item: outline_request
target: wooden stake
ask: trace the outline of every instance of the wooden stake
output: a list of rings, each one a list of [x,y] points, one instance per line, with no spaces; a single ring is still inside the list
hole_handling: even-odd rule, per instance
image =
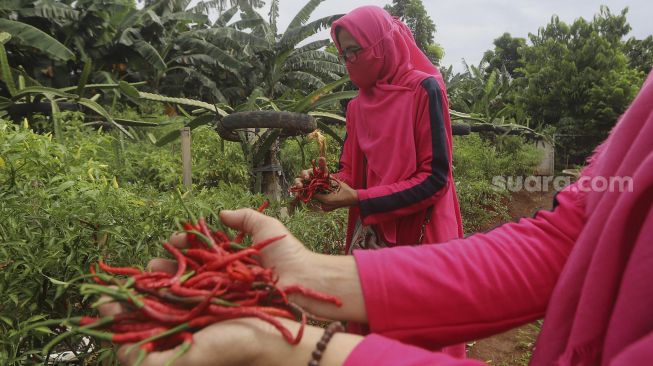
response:
[[[191,142],[190,127],[185,127],[181,129],[181,147],[182,155],[183,177],[183,183],[186,188],[190,191],[192,187],[191,147]]]

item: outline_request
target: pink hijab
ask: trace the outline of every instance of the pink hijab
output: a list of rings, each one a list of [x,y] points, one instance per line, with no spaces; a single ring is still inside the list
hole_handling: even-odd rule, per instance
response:
[[[363,78],[377,77],[373,86],[360,88],[359,96],[350,103],[348,114],[354,119],[359,146],[366,157],[368,166],[381,180],[377,185],[391,184],[408,178],[416,172],[416,150],[413,123],[416,113],[414,109],[415,90],[425,78],[435,77],[444,92],[444,83],[437,69],[417,46],[409,28],[398,19],[393,17],[382,8],[375,6],[365,6],[355,9],[332,24],[331,35],[340,52],[342,52],[336,34],[339,27],[348,31],[363,49],[359,54],[359,61],[367,53],[378,62],[374,67],[357,67],[347,64],[352,80]],[[446,127],[450,136],[450,126]],[[373,73],[367,75],[360,73]]]

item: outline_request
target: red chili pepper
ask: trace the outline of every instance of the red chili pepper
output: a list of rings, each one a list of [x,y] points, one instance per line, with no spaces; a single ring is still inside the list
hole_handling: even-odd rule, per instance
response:
[[[262,250],[263,249],[269,245],[278,241],[282,239],[287,236],[284,234],[285,235],[281,235],[268,239],[264,240],[253,245],[250,248],[254,249],[258,251]]]
[[[226,255],[219,259],[208,263],[199,268],[199,272],[210,271],[216,271],[224,267],[230,263],[238,260],[249,255],[258,254],[258,251],[254,249],[246,249],[241,251]]]
[[[95,265],[90,269],[92,280],[104,284],[119,284],[118,288],[109,292],[128,304],[127,311],[115,317],[96,318],[92,317],[75,318],[79,325],[78,332],[118,343],[137,342],[133,347],[139,347],[138,361],[143,361],[149,352],[171,349],[180,346],[170,361],[187,351],[192,342],[192,333],[188,330],[195,330],[222,320],[246,317],[256,317],[274,325],[289,343],[296,344],[302,335],[308,313],[288,301],[285,291],[339,304],[340,299],[298,286],[291,286],[282,291],[275,286],[279,278],[271,268],[262,268],[259,254],[266,246],[278,241],[285,236],[280,236],[264,240],[247,247],[240,244],[246,233],[240,232],[233,241],[224,231],[211,231],[202,217],[197,223],[183,223],[191,248],[182,251],[167,243],[163,246],[177,259],[178,267],[174,275],[162,272],[143,272],[139,269],[127,267],[112,267],[101,261],[97,264],[109,274],[96,273]],[[276,317],[297,319],[300,314],[302,323],[298,333],[295,337]],[[312,182],[305,186],[312,191],[328,186],[325,182]],[[110,274],[132,276],[126,280],[114,279]],[[89,289],[102,293],[108,292],[93,284]],[[317,173],[322,169],[327,177],[324,163],[320,161],[320,166],[315,168]],[[267,200],[258,210],[263,211],[268,205]]]
[[[172,245],[168,243],[164,243],[163,246],[164,248],[174,255],[177,261],[177,267],[178,265],[177,271],[174,276],[170,280],[170,284],[178,282],[183,275],[186,270],[187,266],[187,261],[185,256],[177,248]]]
[[[230,263],[226,267],[227,272],[232,279],[246,283],[250,283],[254,282],[255,277],[249,268],[244,265],[238,261],[234,261]]]
[[[105,272],[112,274],[132,276],[141,274],[142,272],[140,269],[132,267],[113,267],[105,264],[101,258],[98,262],[99,267]]]
[[[122,333],[114,333],[111,339],[113,343],[121,344],[138,342],[163,332],[170,328],[164,327],[157,327],[142,331],[137,331]]]
[[[148,321],[142,322],[130,322],[114,324],[111,325],[110,329],[112,332],[119,333],[131,332],[140,331],[150,330],[157,327],[161,327],[162,323],[155,321]]]
[[[205,271],[207,272],[202,271],[184,282],[184,286],[189,287],[194,287],[198,283],[206,279],[221,279],[228,280],[228,276],[222,272],[212,271]],[[210,285],[213,286],[214,284]]]
[[[91,263],[89,271],[93,276],[91,277],[94,282],[101,285],[110,285],[98,277],[95,275],[97,275],[95,267],[95,265]]]
[[[209,252],[204,249],[188,249],[183,251],[182,251],[187,258],[191,258],[203,264],[214,261],[221,258],[221,255],[215,253]]]
[[[293,285],[291,286],[287,286],[281,290],[287,294],[297,293],[302,295],[308,297],[318,300],[329,302],[334,304],[339,307],[342,306],[342,301],[338,297],[321,293],[311,289],[305,288],[301,286],[297,285]]]

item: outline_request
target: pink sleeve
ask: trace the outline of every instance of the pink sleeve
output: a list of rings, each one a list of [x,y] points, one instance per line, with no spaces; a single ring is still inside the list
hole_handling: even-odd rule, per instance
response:
[[[390,248],[374,251],[354,251],[361,280],[369,324],[372,332],[415,345],[432,348],[485,337],[542,317],[553,289],[575,241],[585,222],[583,201],[572,185],[557,195],[553,211],[540,211],[535,217],[504,225],[485,234],[480,234],[442,244]]]
[[[353,351],[346,360],[343,366],[366,366],[371,365],[382,366],[386,365],[391,366],[423,366],[427,365],[431,366],[435,365],[440,366],[481,366],[486,364],[470,359],[459,359],[440,353],[431,352],[377,335],[370,335],[365,338]]]
[[[368,225],[400,218],[421,211],[434,204],[447,190],[451,176],[450,171],[451,164],[448,132],[446,127],[450,122],[448,118],[448,109],[444,95],[435,79],[427,79],[418,91],[417,114],[414,128],[417,168],[414,174],[406,179],[390,184],[377,186],[358,190],[360,211],[363,224]]]
[[[642,365],[649,364],[653,358],[653,332],[627,347],[612,360],[609,364],[611,366],[623,366]]]
[[[352,187],[354,186],[351,174],[351,168],[352,150],[354,147],[355,142],[355,138],[353,135],[353,129],[351,128],[353,121],[351,121],[351,115],[348,108],[346,115],[347,124],[346,125],[346,134],[344,138],[344,145],[342,149],[341,154],[339,161],[339,171],[331,175],[339,180],[344,182],[348,185]]]

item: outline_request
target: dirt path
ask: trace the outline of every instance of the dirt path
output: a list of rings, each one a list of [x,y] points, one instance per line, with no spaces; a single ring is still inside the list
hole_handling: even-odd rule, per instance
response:
[[[539,321],[494,336],[468,344],[468,357],[487,362],[491,365],[500,366],[527,365],[530,358],[533,345],[540,330],[540,324]],[[551,209],[553,200],[554,192],[533,193],[525,192],[520,192],[514,194],[508,204],[510,217],[515,221],[522,217],[531,217],[536,211],[544,209]],[[488,226],[488,229],[501,224],[501,221]]]

